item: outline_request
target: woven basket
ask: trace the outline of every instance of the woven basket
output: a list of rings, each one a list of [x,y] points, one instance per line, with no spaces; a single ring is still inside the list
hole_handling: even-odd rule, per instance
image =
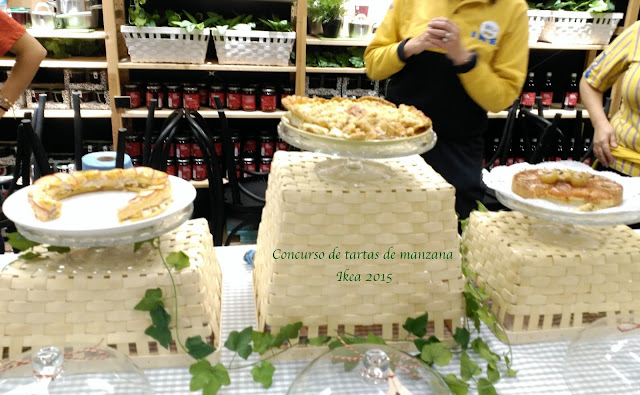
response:
[[[608,44],[619,22],[623,17],[624,13],[596,13],[564,11],[550,11],[551,15],[546,20],[545,25],[540,36],[540,40],[556,44],[573,45],[580,45],[593,44],[604,45]]]
[[[536,43],[539,39],[547,19],[551,16],[551,11],[545,10],[528,10],[527,14],[529,19],[529,38],[528,42],[530,45]]]
[[[215,46],[219,64],[255,65],[276,66],[288,66],[290,58],[296,36],[295,32],[240,31],[228,30],[222,35],[213,29],[212,34]]]
[[[200,64],[204,63],[211,29],[195,30],[189,34],[186,29],[174,27],[141,27],[121,25],[121,32],[125,39],[132,62],[149,63],[153,62],[166,63],[181,63]]]
[[[385,161],[395,172],[395,176],[375,186],[352,188],[320,181],[314,172],[315,164],[328,158],[314,153],[277,151],[272,163],[264,209],[258,233],[258,247],[255,257],[254,282],[259,328],[277,333],[283,325],[303,321],[308,338],[325,335],[333,336],[341,332],[360,335],[374,333],[387,339],[404,340],[409,335],[401,328],[407,318],[429,313],[428,333],[449,340],[464,317],[463,284],[454,201],[454,189],[417,155]],[[427,259],[401,259],[400,252],[450,252],[449,258]],[[323,252],[324,258],[280,259],[280,252]],[[353,276],[360,275],[360,281],[339,281],[338,273],[346,271]],[[378,253],[378,257],[346,257],[346,252]],[[385,260],[384,254],[390,250],[398,255]],[[392,276],[391,281],[380,281],[383,274]],[[342,253],[337,259],[329,256],[335,251]]]
[[[601,317],[638,311],[640,305],[640,236],[627,226],[603,227],[575,227],[581,231],[587,232],[603,246],[596,250],[581,250],[548,245],[534,239],[530,234],[530,226],[544,222],[517,212],[473,212],[463,238],[463,244],[466,249],[469,267],[477,274],[477,284],[485,286],[492,302],[492,309],[504,327],[511,343],[517,343],[569,339],[588,324]]]
[[[189,366],[194,360],[173,343],[167,350],[143,332],[152,324],[148,312],[134,310],[134,306],[144,297],[147,289],[162,288],[166,311],[172,316],[171,328],[175,327],[175,304],[172,298],[173,292],[165,267],[154,249],[145,255],[133,254],[133,245],[126,245],[127,252],[131,251],[131,259],[110,271],[75,270],[69,267],[64,254],[46,254],[47,259],[31,261],[17,261],[0,272],[0,349],[4,358],[18,359],[27,347],[33,348],[63,344],[101,344],[110,346],[130,357],[141,367]],[[184,251],[190,258],[191,266],[173,274],[176,281],[179,307],[178,325],[181,341],[198,334],[206,342],[219,349],[222,279],[206,219],[188,221],[176,230],[161,237],[161,249],[165,256],[171,252]],[[211,360],[219,356],[212,355]]]

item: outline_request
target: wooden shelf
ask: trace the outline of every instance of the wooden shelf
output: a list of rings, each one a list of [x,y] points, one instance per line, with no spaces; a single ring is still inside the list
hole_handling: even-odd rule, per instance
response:
[[[543,42],[536,42],[538,43],[528,45],[530,49],[558,50],[603,50],[607,45],[594,44],[584,45],[573,45],[555,44]]]
[[[110,118],[111,116],[111,110],[103,110],[85,109],[81,109],[81,116],[83,119]],[[45,118],[74,118],[74,111],[70,109],[45,109],[44,114]],[[14,112],[10,111],[3,115],[4,118],[24,118],[25,113],[35,111],[32,109],[19,109]]]
[[[311,36],[307,36],[306,41],[307,45],[320,46],[357,46],[366,47],[371,41],[372,37],[356,39],[352,38],[338,38],[334,39],[324,38],[319,38]]]
[[[85,39],[89,39],[100,40],[106,38],[106,33],[102,30],[80,29],[57,29],[53,30],[33,29],[27,29],[27,32],[34,37],[41,38],[62,38]]]
[[[123,60],[118,63],[118,68],[123,69],[162,70],[194,70],[217,71],[236,71],[259,72],[295,72],[296,70],[295,66],[268,66],[246,65],[219,65],[216,60],[206,60],[204,64],[186,64],[164,63],[136,63],[129,60]]]
[[[105,57],[74,57],[66,59],[54,59],[46,58],[41,62],[40,67],[45,68],[76,68],[99,69],[107,69],[107,62]],[[0,57],[0,67],[13,67],[16,58],[6,57]]]
[[[561,114],[561,119],[576,119],[576,110],[566,110],[559,108],[551,108],[543,112],[545,118],[554,118],[556,114]],[[488,118],[493,119],[506,119],[507,115],[507,110],[496,113],[492,112],[488,113]],[[582,111],[582,119],[588,119],[590,118],[589,114],[587,110],[583,108],[578,108],[579,111]],[[537,110],[535,109],[531,111],[537,115]]]
[[[280,119],[285,113],[285,111],[266,112],[258,111],[225,110],[225,114],[228,119]],[[146,118],[148,114],[148,110],[145,108],[139,108],[137,109],[129,109],[123,110],[121,114],[123,118]],[[218,118],[218,114],[217,110],[211,109],[201,109],[197,112],[205,118]],[[162,118],[168,117],[174,110],[170,109],[155,110],[155,117]]]
[[[306,67],[306,73],[325,73],[346,74],[365,74],[365,68],[343,67]]]

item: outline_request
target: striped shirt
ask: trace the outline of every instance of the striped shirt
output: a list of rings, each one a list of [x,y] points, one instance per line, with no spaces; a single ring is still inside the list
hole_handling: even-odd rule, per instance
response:
[[[604,92],[613,86],[620,75],[624,74],[621,85],[621,92],[622,100],[620,108],[612,118],[611,123],[614,128],[617,144],[621,147],[636,151],[640,156],[640,20],[624,31],[601,53],[584,73],[585,80],[596,90]],[[613,168],[619,172],[633,176],[640,176],[640,164],[614,157]]]

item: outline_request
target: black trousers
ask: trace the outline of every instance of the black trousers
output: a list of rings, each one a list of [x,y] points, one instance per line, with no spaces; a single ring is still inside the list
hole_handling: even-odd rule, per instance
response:
[[[482,181],[482,161],[484,150],[484,137],[482,135],[475,137],[469,137],[455,141],[440,139],[432,150],[422,155],[426,162],[448,182],[454,186],[456,191],[456,197],[455,208],[460,220],[467,218],[472,210],[477,209],[477,201],[482,201],[485,193],[485,187]]]

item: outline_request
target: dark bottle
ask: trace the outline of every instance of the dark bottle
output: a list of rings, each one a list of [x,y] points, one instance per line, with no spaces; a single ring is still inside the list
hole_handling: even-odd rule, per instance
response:
[[[555,156],[552,160],[556,161],[560,161],[566,158],[564,150],[564,146],[562,138],[557,140]]]
[[[585,138],[584,143],[582,149],[582,157],[587,156],[585,155],[589,152],[589,148],[591,144],[591,139],[589,138]],[[591,158],[590,156],[585,158],[584,163],[590,166],[591,166]]]
[[[522,138],[519,138],[518,144],[514,149],[514,163],[521,163],[525,162],[526,158],[525,159],[526,151],[524,142],[524,138],[520,137]]]
[[[577,73],[572,73],[571,76],[570,82],[565,93],[563,105],[563,109],[574,109],[578,101],[579,96],[577,82]]]
[[[488,159],[490,160],[493,155],[498,152],[499,142],[500,144],[500,140],[499,138],[495,138],[493,142],[492,156]],[[492,165],[492,167],[495,167],[500,166],[500,158],[498,155],[494,161]]]
[[[572,160],[579,160],[579,156],[581,152],[581,150],[577,149],[576,145],[575,147],[576,142],[575,138],[570,138],[570,142],[569,143],[567,159]]]
[[[552,73],[547,71],[546,75],[546,79],[543,87],[541,91],[542,104],[544,109],[550,109],[553,99],[553,91],[551,79],[552,79]]]
[[[521,96],[521,103],[522,107],[529,108],[533,108],[534,103],[536,95],[536,91],[534,79],[534,72],[529,72],[528,77],[523,89]]]

